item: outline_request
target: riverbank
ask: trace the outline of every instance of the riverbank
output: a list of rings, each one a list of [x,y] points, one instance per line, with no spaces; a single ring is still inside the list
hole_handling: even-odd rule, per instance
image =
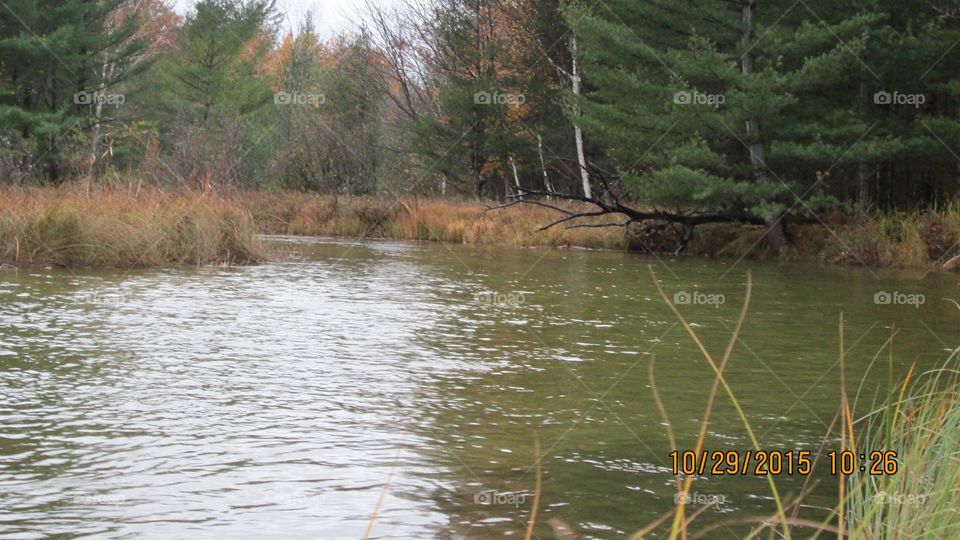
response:
[[[562,224],[542,232],[537,230],[563,216],[551,209],[529,205],[521,205],[490,211],[485,203],[473,201],[393,200],[369,197],[339,197],[273,191],[239,193],[235,200],[250,212],[259,231],[271,234],[368,237],[523,247],[575,247],[618,250],[642,248],[635,239],[631,240],[621,227],[564,228]],[[784,253],[773,252],[764,243],[764,227],[733,224],[700,225],[685,253],[692,256],[728,259],[815,261],[829,264],[922,269],[940,269],[957,254],[960,237],[960,211],[952,207],[938,211],[884,214],[870,219],[853,219],[838,213],[823,217],[823,223],[788,226],[793,245]],[[669,253],[675,248],[679,231],[668,231],[642,239],[656,250]],[[593,226],[618,220],[607,216],[577,222]]]
[[[343,197],[284,191],[255,191],[226,193],[166,192],[154,188],[92,189],[86,184],[65,188],[5,190],[0,193],[0,264],[19,266],[29,265],[146,267],[191,264],[246,264],[269,258],[255,238],[257,233],[379,238],[524,247],[559,247],[620,250],[648,247],[669,253],[676,244],[677,232],[667,228],[651,236],[626,235],[622,227],[595,227],[616,220],[609,216],[578,222],[592,227],[569,228],[559,225],[544,231],[537,230],[562,216],[552,209],[523,204],[491,211],[484,202],[407,198]],[[722,224],[699,226],[686,255],[726,259],[780,259],[875,267],[938,269],[957,254],[957,242],[960,237],[960,212],[952,208],[941,211],[888,214],[868,220],[854,220],[839,214],[823,218],[826,224],[789,226],[793,246],[785,253],[774,253],[765,246],[762,227]]]
[[[230,199],[185,193],[169,194],[156,190],[84,192],[78,189],[38,189],[0,192],[0,264],[13,266],[112,267],[150,267],[217,264],[247,264],[264,260],[266,255],[256,238],[256,230],[248,212]]]

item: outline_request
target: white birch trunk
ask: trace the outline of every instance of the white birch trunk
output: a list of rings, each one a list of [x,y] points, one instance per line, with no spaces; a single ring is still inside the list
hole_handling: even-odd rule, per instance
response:
[[[101,128],[103,101],[103,94],[107,85],[108,69],[108,61],[101,66],[101,79],[95,94],[97,97],[94,101],[94,122],[92,130],[91,151],[88,168],[87,176],[92,178],[96,170],[96,163],[98,159],[98,154]]]
[[[582,130],[579,125],[579,108],[575,104],[574,115],[575,119],[574,123],[575,139],[578,161],[581,177],[584,196],[587,198],[592,198],[591,186],[585,158]],[[577,60],[577,46],[575,36],[571,41],[572,63],[572,71],[571,75],[572,89],[574,96],[579,99],[581,88],[581,77],[579,71]]]
[[[518,197],[523,198],[523,192],[522,192],[518,176],[517,167],[516,169],[515,161],[511,155],[510,162],[512,169],[515,187],[516,189],[516,193]]]
[[[537,135],[538,145],[538,152],[542,171],[545,190],[549,193],[554,192],[554,189],[549,180],[549,177],[545,167],[545,161],[543,155],[543,149],[542,136],[539,132]],[[550,198],[548,195],[548,199]]]

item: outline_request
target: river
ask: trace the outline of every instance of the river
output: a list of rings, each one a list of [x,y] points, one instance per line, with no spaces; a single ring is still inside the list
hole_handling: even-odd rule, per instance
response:
[[[848,389],[861,413],[916,361],[920,370],[938,365],[956,343],[960,311],[944,298],[959,299],[956,276],[938,273],[690,260],[677,262],[613,252],[500,248],[306,238],[272,238],[283,253],[276,262],[251,267],[120,271],[38,270],[0,273],[0,537],[203,538],[361,538],[378,510],[370,535],[377,538],[521,538],[533,503],[536,438],[543,455],[538,537],[550,538],[548,521],[567,524],[583,538],[618,538],[638,530],[675,505],[668,435],[653,396],[648,366],[655,359],[656,384],[681,449],[692,448],[713,376],[710,368],[654,288],[648,265],[712,353],[720,357],[742,306],[748,269],[752,274],[754,295],[726,375],[764,449],[817,451],[839,406],[840,382],[838,327],[843,312]],[[697,519],[704,525],[743,515],[766,515],[772,509],[767,481],[760,476],[705,476],[694,481],[695,502],[716,503]],[[720,393],[706,443],[710,449],[748,450],[751,442],[728,398]],[[816,517],[835,504],[837,480],[820,468],[802,512]],[[799,492],[806,478],[782,476],[776,479],[783,495]],[[737,537],[744,529],[717,530],[717,537]],[[885,342],[895,333],[892,360]]]

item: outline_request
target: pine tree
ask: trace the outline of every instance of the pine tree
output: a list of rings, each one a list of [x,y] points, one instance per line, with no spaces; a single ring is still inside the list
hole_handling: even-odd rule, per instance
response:
[[[140,23],[139,17],[131,16],[118,23],[116,13],[131,3],[124,0],[87,1],[83,0],[11,0],[0,13],[0,123],[5,151],[18,153],[14,171],[3,171],[10,174],[43,176],[55,182],[60,182],[67,173],[88,171],[86,166],[77,166],[71,172],[69,160],[88,147],[85,143],[94,124],[90,105],[102,96],[108,85],[101,69],[103,51],[112,51],[111,60],[122,72],[126,60],[137,53],[141,47],[133,37]],[[80,160],[89,163],[91,155]]]
[[[240,182],[246,180],[256,182],[263,178],[264,166],[274,148],[269,139],[279,123],[273,103],[274,97],[268,78],[258,73],[259,67],[272,48],[277,26],[277,17],[272,0],[200,0],[183,25],[178,49],[159,63],[153,94],[155,120],[162,129],[164,147],[172,149],[173,163],[180,178]]]
[[[874,205],[889,208],[922,206],[955,197],[960,189],[960,77],[960,53],[956,46],[960,39],[960,5],[956,1],[934,4],[880,0],[874,8],[883,14],[885,25],[876,32],[864,57],[864,109],[868,121],[876,126],[870,134],[887,143],[880,150],[865,155],[863,171],[856,188],[864,211]]]
[[[855,100],[848,91],[848,74],[859,66],[857,56],[876,17],[850,14],[836,21],[817,19],[807,10],[790,10],[790,2],[746,0],[731,1],[699,0],[684,3],[618,0],[601,7],[570,6],[565,13],[582,46],[587,93],[582,105],[584,127],[615,159],[622,178],[640,204],[689,216],[712,213],[745,220],[763,220],[768,226],[768,240],[778,249],[786,244],[782,221],[787,211],[814,207],[822,190],[813,171],[830,167],[831,160],[861,134],[851,122]],[[836,151],[820,152],[829,145]]]

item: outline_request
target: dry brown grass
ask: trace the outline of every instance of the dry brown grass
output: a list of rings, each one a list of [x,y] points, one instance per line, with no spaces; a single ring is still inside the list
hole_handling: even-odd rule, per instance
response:
[[[206,194],[188,193],[167,194],[159,190],[96,190],[75,188],[8,190],[0,192],[0,263],[17,266],[120,267],[147,267],[213,264],[244,264],[265,258],[256,238],[253,222],[248,213],[231,201]]]
[[[918,212],[885,214],[869,220],[859,220],[836,229],[839,237],[824,248],[824,259],[831,263],[864,265],[875,267],[922,268],[939,266],[958,253],[958,240],[960,236],[960,209],[952,206],[943,209]]]
[[[537,229],[561,216],[554,210],[529,204],[489,211],[485,202],[407,198],[400,200],[372,197],[339,197],[287,191],[243,191],[218,194],[185,190],[169,193],[156,188],[94,186],[85,182],[68,188],[0,190],[0,264],[84,266],[160,266],[220,263],[249,263],[265,257],[254,233],[381,238],[511,246],[570,247],[622,250],[629,246],[622,228],[565,228],[562,224],[542,232]],[[935,268],[959,252],[960,210],[951,208],[933,212],[883,215],[873,219],[817,225],[790,226],[794,246],[784,255],[767,250],[762,227],[725,224],[699,226],[687,254],[701,257],[809,260],[876,267]],[[623,218],[607,216],[580,222],[597,224],[612,222]],[[660,248],[672,249],[676,239],[665,237]]]
[[[546,208],[519,205],[504,209],[488,211],[485,203],[474,201],[443,201],[431,199],[414,199],[394,200],[371,197],[336,197],[297,193],[268,191],[239,193],[236,199],[250,211],[261,232],[277,234],[366,237],[437,241],[461,244],[492,244],[514,246],[577,246],[590,248],[623,249],[627,246],[621,228],[589,228],[567,229],[560,226],[538,233],[538,228],[558,218],[557,212]],[[612,216],[605,221],[615,221]]]
[[[622,228],[566,228],[561,225],[542,232],[537,229],[560,217],[557,212],[543,207],[520,205],[488,212],[486,202],[408,199],[397,201],[368,197],[335,197],[285,192],[248,192],[237,195],[240,203],[250,211],[261,231],[280,234],[392,238],[468,244],[492,244],[514,246],[578,247],[623,250],[628,244]],[[960,253],[960,209],[951,207],[935,211],[885,214],[870,219],[830,221],[825,225],[790,225],[789,230],[794,243],[785,254],[770,251],[764,242],[764,227],[732,224],[700,225],[687,251],[688,255],[734,259],[779,259],[818,261],[832,264],[906,268],[938,268],[951,257]],[[579,223],[600,223],[618,221],[623,217],[609,216]],[[665,238],[662,247],[672,249],[676,239]],[[574,205],[570,208],[587,210],[593,207]]]

